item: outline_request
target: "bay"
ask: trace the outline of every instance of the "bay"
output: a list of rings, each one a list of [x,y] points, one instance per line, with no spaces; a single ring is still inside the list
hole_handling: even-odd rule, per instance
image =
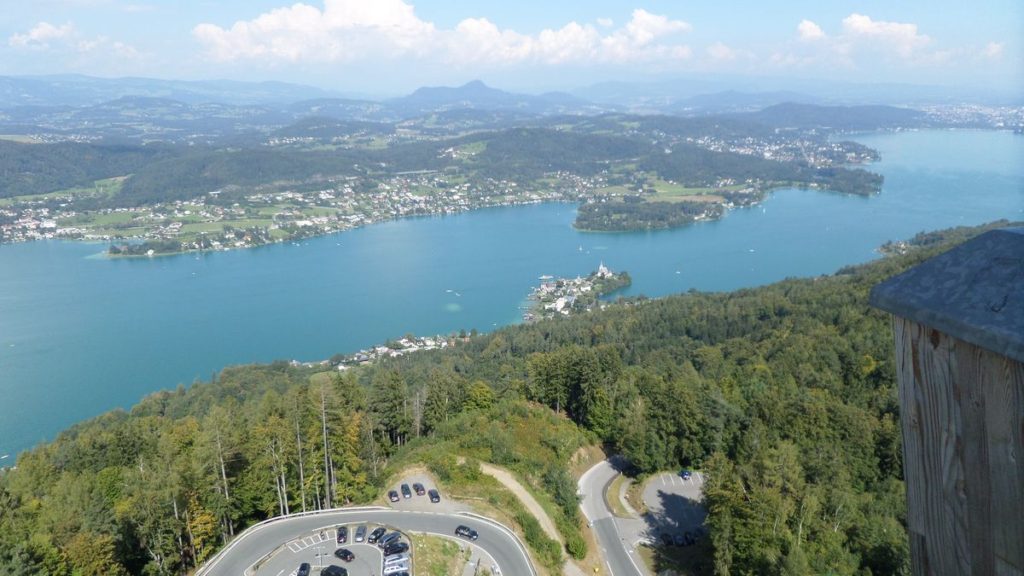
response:
[[[888,240],[908,238],[917,232],[1004,218],[1024,221],[1024,137],[1004,132],[926,131],[862,135],[854,138],[881,151],[882,161],[870,167],[886,176],[882,194],[868,198],[797,189],[778,190],[759,206],[733,211],[724,220],[667,231],[607,234],[578,232],[571,227],[576,207],[556,204],[490,209],[452,216],[400,220],[292,244],[230,252],[145,259],[109,259],[99,256],[107,246],[68,242],[42,242],[0,246],[0,457],[52,438],[69,425],[116,407],[128,407],[152,391],[207,378],[226,365],[282,359],[319,360],[338,352],[350,352],[408,333],[428,335],[475,328],[484,332],[519,320],[522,301],[541,275],[573,276],[594,270],[602,261],[614,270],[629,270],[635,283],[624,293],[660,296],[692,289],[717,291],[760,285],[788,277],[824,274],[877,257],[876,247]]]

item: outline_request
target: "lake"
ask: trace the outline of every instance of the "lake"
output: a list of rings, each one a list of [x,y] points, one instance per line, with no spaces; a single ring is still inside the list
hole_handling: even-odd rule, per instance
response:
[[[883,160],[871,167],[886,176],[882,194],[868,198],[794,189],[776,191],[761,205],[731,212],[724,220],[668,231],[629,233],[584,233],[573,230],[574,205],[556,204],[490,209],[452,216],[405,219],[292,244],[229,252],[144,259],[109,259],[99,256],[107,246],[62,241],[0,246],[0,455],[11,454],[1,465],[13,464],[14,453],[53,437],[66,426],[116,407],[129,407],[149,392],[208,377],[226,365],[282,359],[319,360],[338,352],[350,352],[408,333],[428,335],[475,328],[484,332],[519,320],[521,305],[540,275],[573,276],[593,271],[602,261],[614,270],[629,270],[635,284],[625,293],[659,296],[692,289],[719,291],[765,284],[787,277],[823,274],[877,257],[876,248],[887,240],[907,238],[920,231],[981,223],[1002,218],[1024,220],[1024,137],[1004,132],[928,131],[857,136],[856,140],[880,150]]]

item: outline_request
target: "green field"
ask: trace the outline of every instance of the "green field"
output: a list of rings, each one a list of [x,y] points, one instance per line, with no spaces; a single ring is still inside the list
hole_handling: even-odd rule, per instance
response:
[[[476,155],[483,151],[487,148],[487,142],[483,141],[477,141],[457,147],[458,152],[464,155]]]
[[[719,198],[718,194],[725,191],[735,191],[741,189],[742,185],[734,185],[720,188],[710,187],[689,187],[679,184],[658,179],[653,182],[652,187],[656,190],[656,194],[652,197],[647,197],[648,201],[656,201],[669,202],[687,200],[694,200],[693,196],[706,196]]]
[[[119,193],[126,177],[115,177],[95,181],[93,186],[72,188],[36,195],[26,195],[0,199],[0,207],[9,206],[19,203],[55,199],[69,199],[91,197],[109,198]]]
[[[629,188],[625,186],[618,185],[616,186],[609,186],[597,189],[596,192],[600,194],[615,195],[622,195],[637,194],[637,190]]]
[[[416,572],[427,576],[445,576],[461,574],[466,563],[468,553],[454,541],[440,537],[423,535],[415,537],[414,557]]]
[[[0,140],[12,141],[13,142],[25,144],[34,144],[43,143],[37,139],[30,136],[24,135],[12,135],[0,134]]]

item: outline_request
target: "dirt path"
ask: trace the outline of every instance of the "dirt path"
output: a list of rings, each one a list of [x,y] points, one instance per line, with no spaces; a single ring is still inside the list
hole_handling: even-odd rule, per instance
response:
[[[564,542],[554,523],[548,514],[532,495],[515,477],[512,473],[502,468],[481,462],[480,467],[482,472],[494,478],[514,494],[527,509],[537,520],[546,534],[551,538],[564,546]],[[572,560],[566,560],[563,566],[563,576],[585,576],[584,572]]]
[[[551,538],[564,545],[564,542],[554,523],[543,508],[524,486],[507,470],[481,462],[480,467],[481,471],[497,480],[515,495],[533,516],[537,519],[545,533]]]

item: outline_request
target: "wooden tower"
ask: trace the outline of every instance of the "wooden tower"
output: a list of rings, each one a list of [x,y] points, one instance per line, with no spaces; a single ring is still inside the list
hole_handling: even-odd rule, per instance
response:
[[[912,569],[915,575],[1024,575],[1024,228],[990,231],[873,288],[870,304],[892,314],[900,404]]]

